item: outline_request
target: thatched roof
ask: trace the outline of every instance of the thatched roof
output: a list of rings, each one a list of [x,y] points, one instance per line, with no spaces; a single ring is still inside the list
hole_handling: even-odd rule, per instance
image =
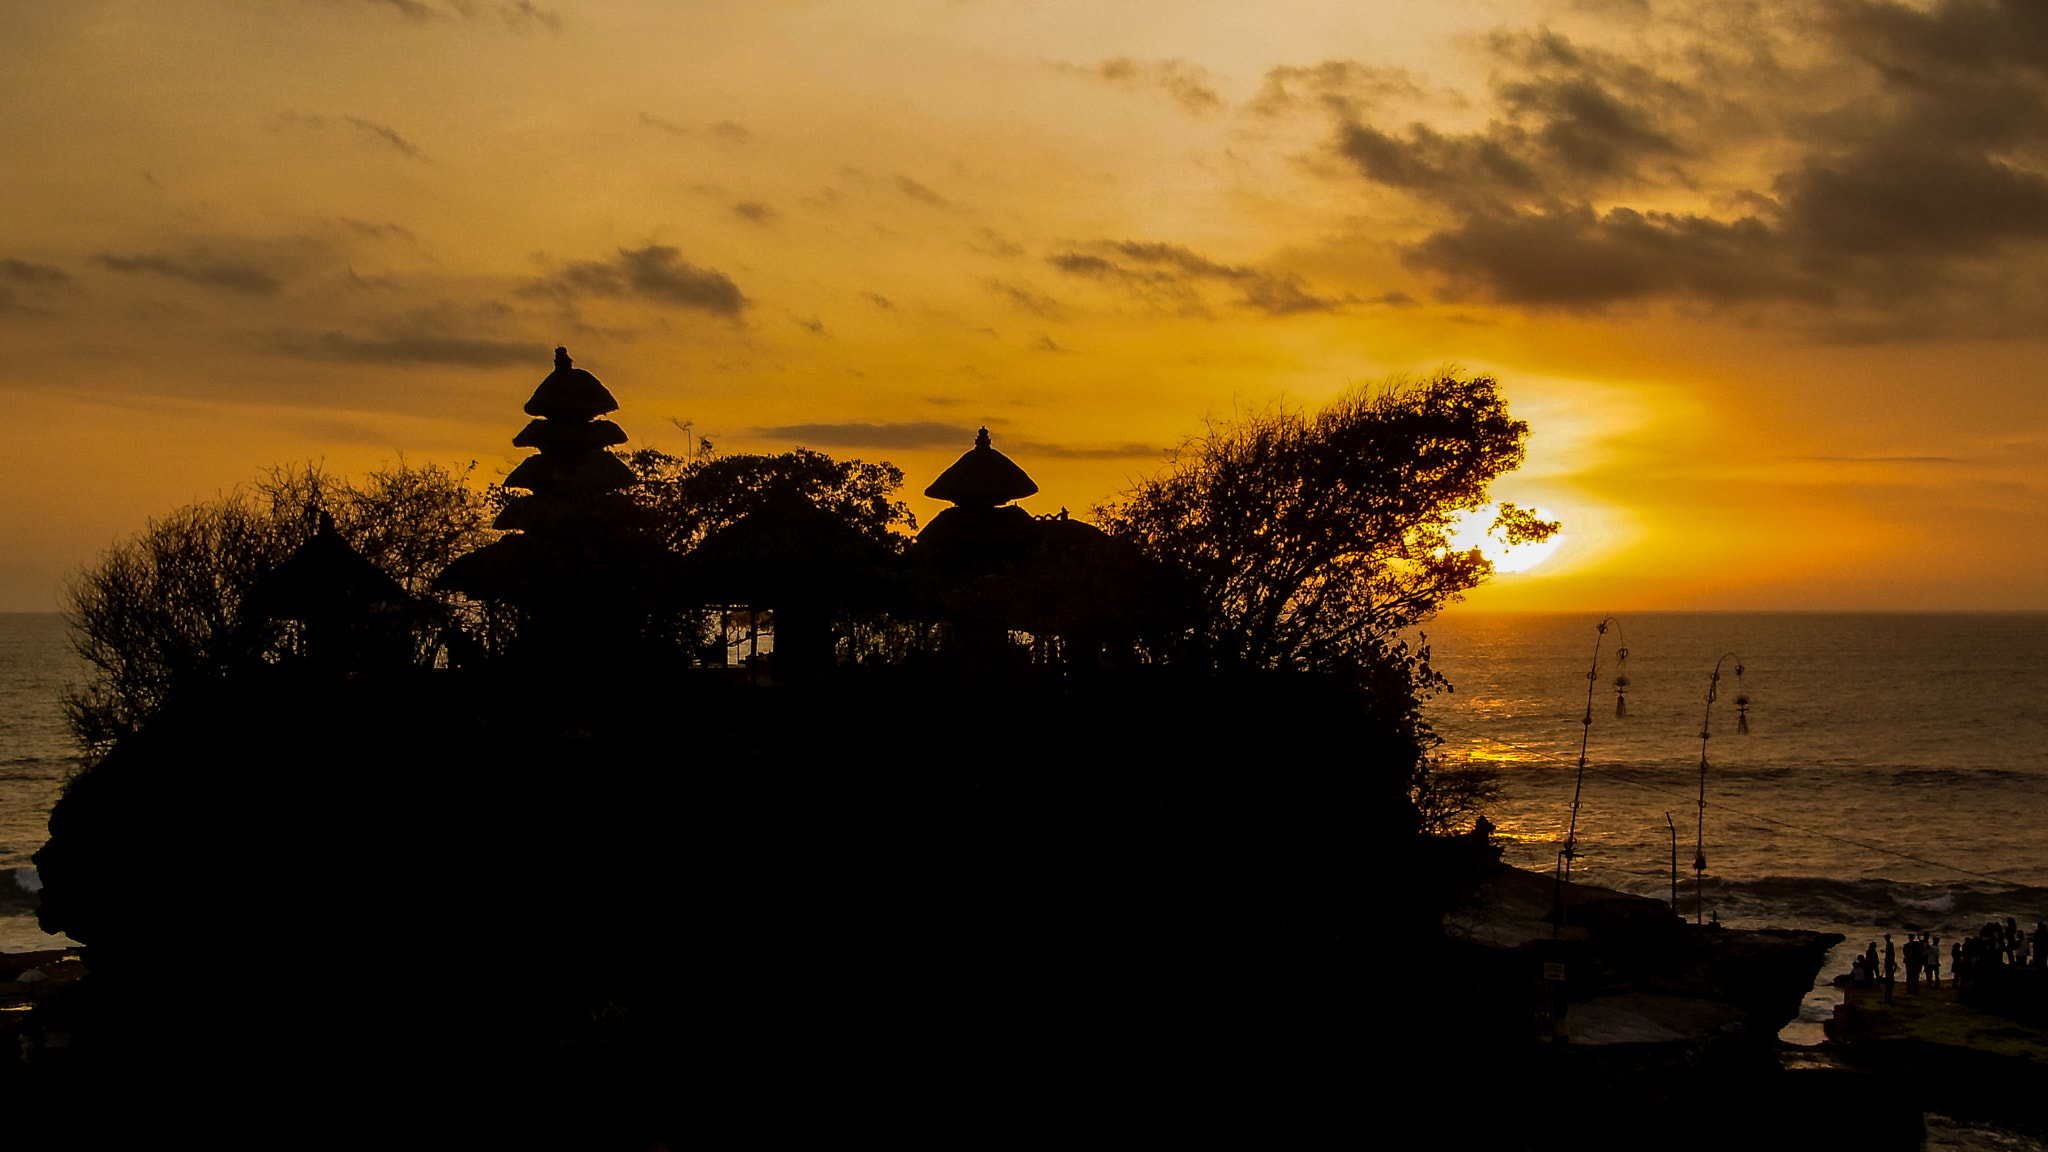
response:
[[[319,620],[367,613],[375,608],[406,607],[413,599],[405,589],[345,541],[339,534],[330,515],[322,511],[316,534],[252,587],[245,600],[245,609],[252,614],[275,619]]]
[[[988,431],[984,426],[979,432],[974,447],[941,474],[924,492],[927,497],[948,501],[958,505],[992,507],[1035,494],[1039,488],[1022,469],[1002,453],[992,448]]]
[[[629,466],[609,452],[600,449],[580,452],[549,452],[525,458],[503,481],[503,487],[529,490],[537,494],[551,496],[605,492],[633,486],[639,479]]]
[[[609,420],[536,419],[530,422],[513,440],[514,446],[538,448],[544,451],[566,449],[573,450],[613,446],[627,442],[629,438],[617,424]]]
[[[586,420],[618,409],[616,399],[595,376],[584,370],[574,368],[565,348],[558,347],[555,354],[555,370],[539,386],[523,409],[528,415],[567,420]]]

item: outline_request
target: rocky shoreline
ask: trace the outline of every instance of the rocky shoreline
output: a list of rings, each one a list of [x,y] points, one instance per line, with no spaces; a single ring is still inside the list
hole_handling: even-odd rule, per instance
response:
[[[1622,1146],[1645,1141],[1688,1147],[1722,1147],[1739,1132],[1752,1144],[1760,1131],[1787,1148],[1815,1141],[1865,1150],[1921,1148],[1930,1113],[2040,1136],[2048,1124],[2048,973],[2000,969],[1959,1000],[1953,987],[1909,996],[1900,984],[1888,1005],[1879,989],[1850,989],[1824,1044],[1804,1048],[1778,1041],[1839,935],[1806,931],[1737,929],[1683,924],[1661,902],[1588,886],[1567,885],[1565,924],[1557,925],[1555,879],[1501,866],[1444,922],[1455,955],[1462,954],[1475,1000],[1492,1005],[1492,1017],[1513,1021],[1522,1037],[1495,1037],[1495,1049],[1508,1055],[1491,1068],[1529,1115],[1547,1117],[1551,1132],[1529,1146]]]

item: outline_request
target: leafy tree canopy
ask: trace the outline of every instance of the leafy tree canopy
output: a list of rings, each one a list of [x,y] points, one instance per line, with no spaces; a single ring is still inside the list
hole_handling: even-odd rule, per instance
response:
[[[652,449],[639,449],[623,457],[641,479],[635,498],[658,517],[664,542],[676,552],[687,552],[713,532],[762,507],[771,491],[789,487],[858,531],[900,552],[910,538],[895,531],[899,526],[913,532],[918,525],[906,502],[894,497],[905,479],[902,470],[887,462],[841,461],[815,450],[801,449],[774,455],[743,454],[682,458]]]
[[[1399,379],[1352,391],[1314,414],[1278,409],[1217,423],[1181,446],[1169,468],[1094,513],[1106,529],[1184,571],[1196,605],[1186,640],[1217,663],[1275,669],[1351,669],[1388,660],[1393,633],[1425,620],[1491,574],[1492,566],[1479,550],[1452,551],[1448,534],[1458,515],[1486,505],[1488,484],[1521,463],[1528,424],[1511,418],[1495,379],[1444,371],[1418,382]],[[1493,529],[1512,543],[1543,541],[1560,527],[1512,505],[1502,505]]]
[[[494,538],[486,496],[465,483],[464,473],[436,465],[401,465],[352,481],[332,477],[315,465],[276,468],[252,486],[153,520],[133,539],[116,545],[65,589],[66,614],[75,647],[90,667],[88,683],[66,693],[66,710],[74,734],[88,750],[100,751],[156,714],[176,691],[278,654],[288,635],[283,625],[243,613],[244,596],[313,534],[320,510],[331,514],[342,537],[415,596],[430,602],[441,599],[431,584],[447,561]]]

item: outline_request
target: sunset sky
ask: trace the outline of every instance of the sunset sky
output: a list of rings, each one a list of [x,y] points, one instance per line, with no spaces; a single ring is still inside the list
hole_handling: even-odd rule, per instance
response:
[[[2048,16],[2039,2],[1525,3],[1518,0],[789,0],[15,0],[1,7],[0,354],[0,610],[53,611],[64,578],[151,518],[295,460],[353,473],[404,459],[476,466],[481,483],[511,468],[524,402],[561,343],[621,399],[615,418],[638,443],[680,451],[684,421],[724,452],[808,447],[902,465],[918,493],[983,426],[1042,486],[1028,510],[1084,512],[1150,471],[1205,420],[1280,404],[1310,408],[1351,387],[1447,365],[1495,375],[1532,431],[1527,465],[1494,491],[1565,522],[1556,554],[1469,597],[1491,609],[2048,609]]]

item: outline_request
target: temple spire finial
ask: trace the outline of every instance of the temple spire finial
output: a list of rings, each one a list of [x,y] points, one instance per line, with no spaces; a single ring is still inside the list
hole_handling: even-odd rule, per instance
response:
[[[573,364],[573,360],[568,354],[565,347],[557,347],[554,356],[554,363],[557,371],[569,369]]]
[[[987,428],[984,426],[979,429],[979,431],[974,445],[979,448],[987,448],[991,446],[991,439]]]

